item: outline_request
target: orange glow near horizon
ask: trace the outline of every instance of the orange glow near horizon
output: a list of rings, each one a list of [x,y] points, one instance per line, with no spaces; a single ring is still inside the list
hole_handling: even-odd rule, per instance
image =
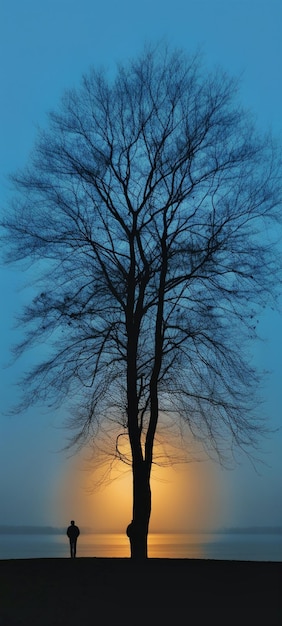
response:
[[[167,467],[153,466],[151,482],[152,494],[152,511],[150,523],[150,532],[156,533],[185,532],[217,528],[222,507],[222,494],[218,470],[209,460],[205,462],[195,462]],[[132,517],[132,479],[130,467],[120,464],[119,473],[113,471],[113,480],[107,484],[94,491],[90,484],[102,478],[101,470],[91,474],[78,459],[73,457],[70,461],[57,487],[54,497],[54,525],[67,525],[70,519],[75,519],[80,526],[90,529],[94,532],[124,532]]]

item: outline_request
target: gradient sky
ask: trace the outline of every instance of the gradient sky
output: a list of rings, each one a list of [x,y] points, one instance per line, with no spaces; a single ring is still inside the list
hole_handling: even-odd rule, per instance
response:
[[[255,113],[258,127],[262,130],[271,128],[275,135],[282,138],[282,36],[282,2],[277,0],[117,0],[0,0],[0,56],[1,78],[0,119],[0,210],[4,212],[9,190],[7,175],[26,163],[36,135],[36,126],[45,124],[47,112],[58,105],[61,95],[66,88],[78,85],[82,75],[92,65],[104,65],[114,69],[117,62],[139,54],[147,41],[156,42],[163,38],[189,52],[202,51],[206,63],[212,67],[220,65],[229,73],[241,77],[241,102]],[[6,367],[10,359],[10,347],[20,332],[13,330],[14,317],[26,297],[22,289],[24,274],[11,268],[0,268],[0,364],[1,368],[0,445],[0,524],[40,524],[58,526],[67,524],[72,517],[82,526],[88,526],[94,529],[123,531],[131,517],[131,477],[127,474],[102,491],[91,493],[92,476],[83,455],[71,457],[61,450],[67,441],[67,432],[61,428],[60,413],[53,415],[32,408],[25,416],[7,417],[3,412],[17,392],[14,386],[27,358],[11,368]],[[230,472],[210,463],[193,463],[169,471],[159,469],[153,477],[153,497],[152,530],[187,530],[191,528],[257,525],[282,525],[282,433],[278,432],[262,443],[261,457],[264,462],[255,469],[249,461],[242,458],[238,467]],[[282,316],[269,310],[259,324],[264,342],[253,346],[254,361],[259,367],[271,370],[263,391],[271,426],[281,429],[282,381]]]

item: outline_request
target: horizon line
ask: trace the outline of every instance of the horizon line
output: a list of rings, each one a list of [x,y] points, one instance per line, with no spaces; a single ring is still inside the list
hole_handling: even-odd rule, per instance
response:
[[[172,534],[176,535],[187,534],[238,534],[240,533],[245,534],[278,534],[282,533],[282,526],[272,525],[271,526],[265,525],[260,526],[256,525],[252,525],[248,526],[243,526],[227,527],[215,529],[196,529],[198,528],[173,531],[174,530],[159,530],[149,531],[148,535],[157,534]],[[5,524],[0,526],[0,534],[66,534],[66,527],[56,527],[48,525],[31,525],[21,524],[17,525]],[[124,534],[119,530],[94,530],[88,527],[81,526],[81,531],[85,534]]]

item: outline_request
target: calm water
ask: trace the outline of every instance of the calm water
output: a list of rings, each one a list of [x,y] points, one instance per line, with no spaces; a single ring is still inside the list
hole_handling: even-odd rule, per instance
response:
[[[149,558],[192,558],[226,560],[282,561],[282,534],[195,534],[149,534]],[[2,534],[0,538],[0,559],[45,558],[69,558],[69,547],[67,538],[63,534],[53,535],[32,535]],[[81,534],[78,540],[77,551],[77,557],[129,557],[129,545],[127,537],[122,534]]]

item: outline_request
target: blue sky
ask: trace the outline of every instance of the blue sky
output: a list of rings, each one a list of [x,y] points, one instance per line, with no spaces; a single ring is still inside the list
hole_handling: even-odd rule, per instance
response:
[[[0,56],[1,78],[0,121],[0,210],[4,212],[9,193],[8,174],[26,163],[36,135],[36,126],[45,124],[47,112],[58,105],[61,95],[66,88],[78,85],[82,75],[91,66],[104,65],[112,70],[117,62],[138,54],[147,41],[154,42],[163,38],[189,52],[202,51],[206,64],[212,68],[220,64],[228,73],[241,77],[241,102],[254,111],[260,130],[271,128],[275,135],[282,138],[282,81],[281,76],[282,54],[282,2],[278,0],[146,0],[137,3],[130,0],[78,1],[68,0],[2,0],[0,10]],[[44,414],[33,408],[27,415],[8,418],[0,412],[0,523],[60,524],[71,515],[77,517],[82,510],[83,521],[87,526],[89,510],[93,511],[93,525],[98,517],[103,524],[100,508],[106,506],[106,494],[91,496],[82,487],[80,460],[67,457],[61,449],[66,442],[67,433],[60,427],[60,415]],[[263,442],[261,455],[265,463],[256,472],[250,463],[241,459],[241,463],[233,472],[212,467],[214,481],[206,505],[206,472],[199,472],[196,504],[203,516],[208,515],[207,506],[216,506],[220,512],[217,519],[219,525],[282,524],[281,484],[282,480],[282,431]],[[14,385],[25,363],[25,358],[13,368],[5,368],[10,358],[9,348],[18,335],[13,329],[14,317],[26,296],[22,290],[25,275],[10,268],[0,268],[1,309],[0,318],[1,412],[5,409],[9,400],[16,392]],[[254,358],[258,365],[272,370],[263,391],[272,426],[280,428],[282,399],[282,316],[268,310],[260,324],[264,343],[254,346]],[[193,517],[185,507],[185,492],[189,483],[189,470],[181,469],[175,475],[175,494],[180,484],[176,529],[188,525]],[[167,482],[167,491],[161,489],[169,507],[173,486]],[[121,526],[128,520],[120,514]]]

